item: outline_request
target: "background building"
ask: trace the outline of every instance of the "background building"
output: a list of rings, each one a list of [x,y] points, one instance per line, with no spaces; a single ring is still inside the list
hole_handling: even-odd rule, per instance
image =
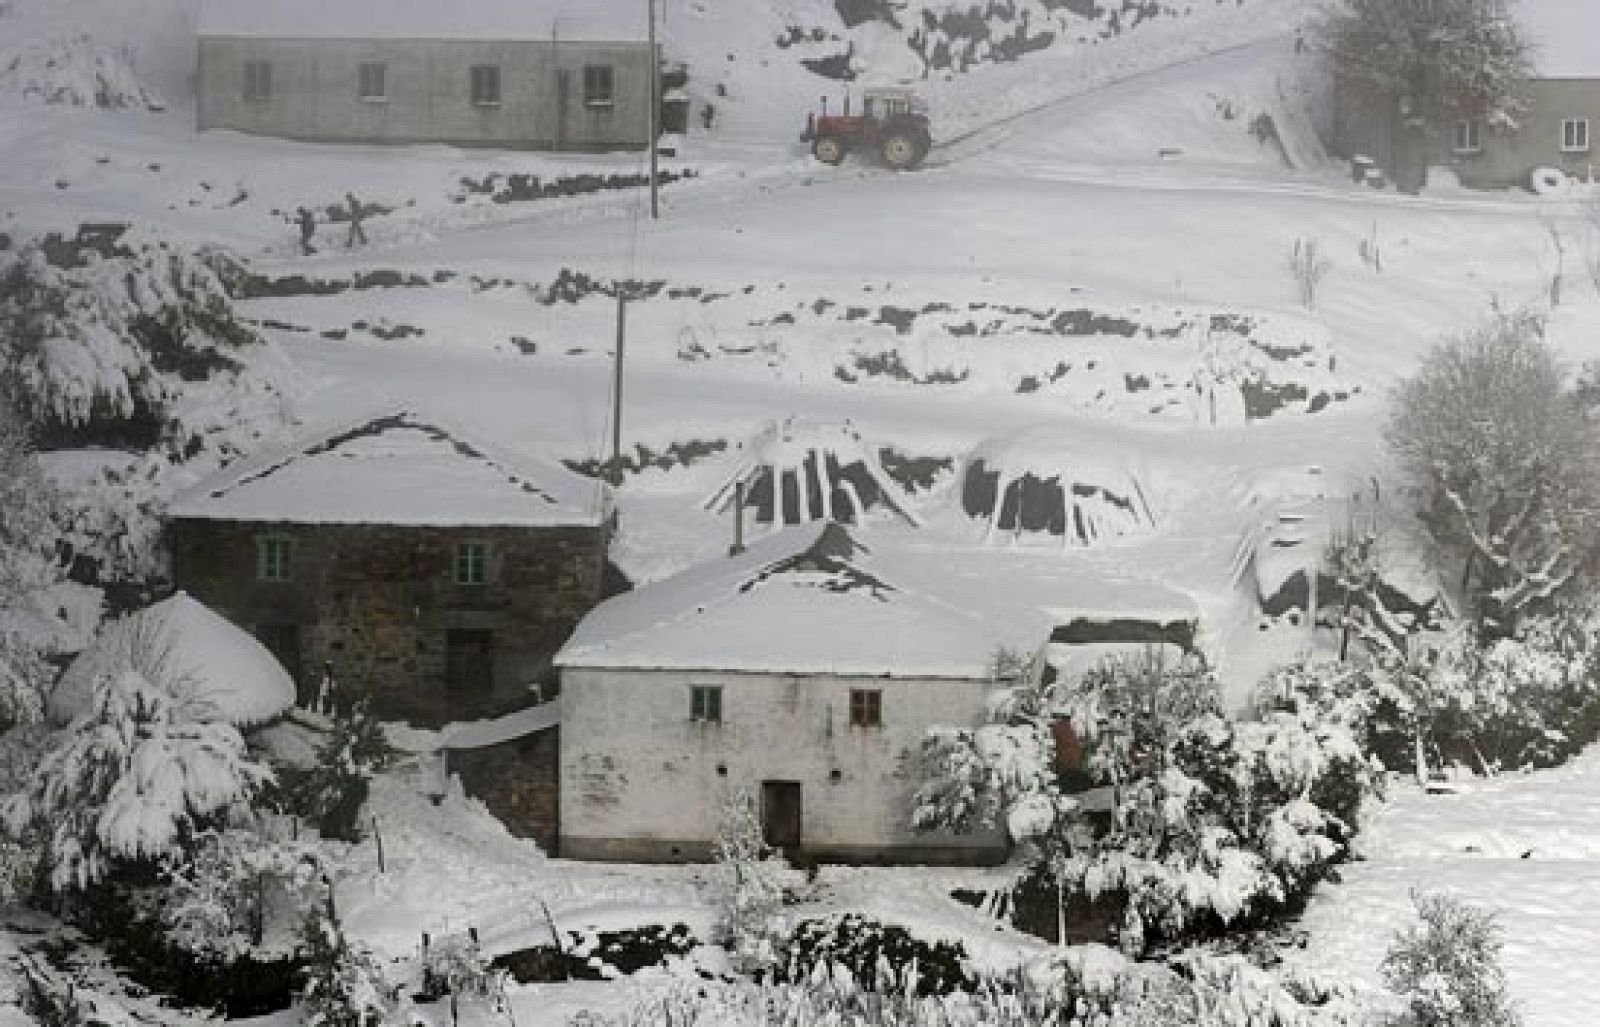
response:
[[[565,6],[546,0],[506,3],[495,0],[392,0],[364,4],[311,0],[206,0],[200,20],[197,95],[198,126],[316,141],[409,143],[424,142],[565,150],[643,149],[648,142],[651,73],[659,73],[658,53],[651,53],[643,5],[594,2]]]

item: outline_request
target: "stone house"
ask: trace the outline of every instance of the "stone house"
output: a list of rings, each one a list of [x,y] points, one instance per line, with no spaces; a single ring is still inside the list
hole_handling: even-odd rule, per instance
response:
[[[658,95],[659,52],[649,45],[643,6],[602,0],[581,3],[558,0],[454,0],[391,0],[362,4],[321,0],[205,0],[200,17],[196,93],[199,130],[222,129],[305,140],[368,143],[446,143],[455,145],[590,151],[643,149],[649,142],[651,97]]]
[[[736,787],[758,796],[767,843],[810,859],[861,862],[991,863],[1004,858],[1006,842],[999,832],[922,834],[910,826],[919,750],[927,728],[937,724],[975,726],[983,722],[997,648],[1037,648],[1046,636],[1017,621],[992,621],[961,601],[898,585],[896,565],[926,558],[913,551],[870,550],[838,522],[817,522],[779,530],[740,552],[613,599],[591,612],[555,659],[561,670],[561,852],[572,858],[630,860],[697,860],[709,857],[723,796]]]
[[[527,705],[530,691],[555,685],[550,659],[601,594],[603,489],[557,463],[501,453],[432,418],[404,411],[367,418],[304,438],[285,448],[236,463],[176,499],[168,525],[175,583],[260,638],[295,676],[304,699],[328,675],[344,697],[367,697],[381,716],[430,725],[479,718]]]
[[[1524,90],[1525,106],[1514,128],[1488,125],[1482,119],[1466,118],[1449,124],[1413,125],[1398,109],[1396,100],[1344,80],[1335,81],[1331,152],[1347,158],[1365,156],[1384,169],[1402,189],[1413,191],[1422,186],[1428,166],[1450,166],[1464,185],[1477,188],[1528,187],[1535,170],[1550,168],[1587,181],[1594,178],[1597,163],[1593,134],[1600,126],[1600,9],[1590,0],[1524,0],[1513,9],[1534,49],[1535,74]]]

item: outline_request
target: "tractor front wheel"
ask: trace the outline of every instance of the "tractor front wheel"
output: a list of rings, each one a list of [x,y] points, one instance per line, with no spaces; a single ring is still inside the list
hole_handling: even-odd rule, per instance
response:
[[[812,154],[820,162],[831,165],[837,165],[842,162],[846,154],[846,147],[838,137],[825,135],[816,139],[812,147]]]
[[[902,171],[915,168],[925,158],[928,148],[927,141],[919,136],[909,132],[897,131],[888,135],[883,139],[881,153],[884,164],[893,170]]]

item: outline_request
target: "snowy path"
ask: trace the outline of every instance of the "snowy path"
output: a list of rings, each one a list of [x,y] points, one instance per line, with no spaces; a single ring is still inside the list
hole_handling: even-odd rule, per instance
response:
[[[1367,825],[1357,846],[1367,858],[1344,869],[1344,884],[1321,888],[1303,919],[1311,938],[1308,950],[1296,957],[1313,966],[1344,971],[1376,984],[1379,963],[1394,931],[1411,919],[1410,891],[1415,888],[1447,890],[1499,913],[1506,940],[1503,958],[1512,991],[1531,1027],[1593,1025],[1600,1000],[1600,747],[1592,747],[1571,765],[1557,770],[1461,784],[1457,795],[1425,795],[1413,787],[1400,792]]]

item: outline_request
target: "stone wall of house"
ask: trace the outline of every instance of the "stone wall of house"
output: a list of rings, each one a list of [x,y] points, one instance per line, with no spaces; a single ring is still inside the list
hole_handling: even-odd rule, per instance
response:
[[[359,142],[427,142],[575,150],[641,149],[649,134],[649,75],[655,62],[647,44],[624,42],[544,41],[382,40],[207,38],[200,40],[197,79],[197,117],[200,130],[223,129],[309,140]],[[475,103],[471,91],[471,68],[477,64],[499,67],[500,99],[494,104]],[[610,67],[614,77],[611,103],[584,102],[584,68],[591,66]],[[244,63],[263,60],[271,65],[271,95],[248,99],[244,96]],[[383,63],[386,95],[381,99],[358,96],[359,64]]]
[[[534,839],[548,855],[559,855],[560,727],[556,727],[491,746],[475,749],[447,750],[447,771],[460,776],[466,793],[479,799],[515,836]]]
[[[749,788],[759,796],[764,780],[800,784],[802,851],[811,858],[857,862],[988,863],[1004,858],[1004,841],[996,832],[920,834],[911,828],[912,796],[919,782],[917,758],[925,730],[935,724],[977,725],[982,722],[987,684],[973,680],[860,678],[805,675],[564,668],[562,673],[561,842],[563,856],[637,861],[706,859],[716,832],[720,799],[730,787]],[[882,690],[882,724],[873,728],[850,724],[851,689]],[[691,687],[721,685],[721,723],[703,723],[691,719]]]
[[[312,525],[181,519],[169,526],[175,584],[265,640],[290,634],[294,651],[280,655],[309,696],[328,669],[343,698],[368,698],[378,715],[429,726],[493,715],[526,705],[531,687],[553,692],[558,681],[549,661],[584,614],[596,604],[600,586],[599,528],[466,528],[375,525]],[[258,573],[258,547],[266,539],[287,539],[291,552],[289,581],[263,581]],[[490,658],[476,665],[488,670],[462,678],[460,657],[451,681],[451,643],[473,633],[489,642]],[[485,543],[488,557],[484,584],[457,584],[455,570],[458,544]]]

